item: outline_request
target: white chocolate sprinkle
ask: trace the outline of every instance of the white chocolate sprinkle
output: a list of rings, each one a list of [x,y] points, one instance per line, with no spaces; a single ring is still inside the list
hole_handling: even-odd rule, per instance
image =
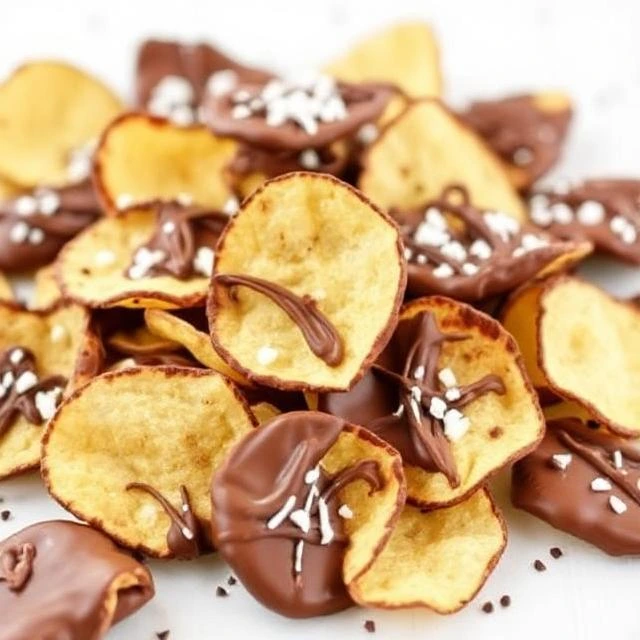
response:
[[[12,226],[10,230],[9,235],[10,242],[16,244],[20,244],[24,242],[28,237],[30,229],[28,225],[24,221],[19,221]]]
[[[320,476],[320,471],[318,465],[305,474],[304,480],[305,484],[310,485],[314,484],[318,480]]]
[[[215,255],[213,250],[210,247],[202,246],[197,249],[193,262],[194,271],[208,277],[212,276]]]
[[[525,166],[531,164],[534,158],[534,155],[531,150],[525,147],[520,147],[513,152],[512,158],[514,163],[518,166]]]
[[[626,503],[615,495],[611,495],[609,498],[609,506],[616,514],[620,515],[627,511],[627,507]]]
[[[440,369],[438,373],[438,379],[445,387],[449,388],[457,386],[457,381],[456,377],[451,368],[447,367],[446,368]]]
[[[167,235],[169,235],[175,231],[176,227],[176,223],[170,220],[165,222],[162,225],[162,232]]]
[[[612,485],[608,479],[600,477],[595,477],[597,478],[593,479],[590,485],[592,491],[597,492],[601,492],[608,491],[612,489]]]
[[[438,208],[432,206],[427,209],[424,216],[425,221],[431,226],[442,231],[446,231],[448,227],[446,219]]]
[[[58,211],[61,203],[60,196],[54,191],[46,189],[41,189],[36,195],[38,210],[41,214],[49,216]]]
[[[28,240],[30,244],[37,245],[41,244],[45,240],[45,235],[42,229],[35,227],[30,229],[28,236]]]
[[[37,391],[34,398],[35,405],[43,421],[48,421],[53,416],[55,412],[62,394],[62,389],[59,387],[55,387],[47,391]]]
[[[9,357],[10,362],[14,365],[18,365],[23,360],[25,355],[23,350],[19,348],[14,349],[10,352]]]
[[[10,388],[14,383],[15,382],[15,378],[13,373],[14,372],[8,371],[6,372],[5,372],[2,378],[2,386],[6,389]]]
[[[623,466],[623,458],[621,453],[619,450],[615,450],[612,455],[612,458],[613,464],[616,469],[621,469]]]
[[[604,220],[606,214],[604,206],[600,202],[592,200],[587,200],[580,204],[576,212],[576,217],[580,223],[586,226],[593,226],[601,224]]]
[[[279,511],[274,514],[267,522],[267,528],[271,530],[276,529],[289,515],[293,509],[295,505],[296,499],[296,495],[290,495],[287,499],[284,504]]]
[[[354,514],[350,507],[346,504],[342,504],[338,510],[338,515],[344,519],[352,519]]]
[[[427,262],[427,256],[423,254],[418,254],[416,258],[416,262],[421,265],[425,265]]]
[[[298,509],[289,514],[289,519],[300,529],[305,533],[308,533],[310,529],[311,523],[309,514],[303,509]]]
[[[442,263],[432,271],[433,275],[437,278],[445,278],[450,277],[454,275],[454,270],[450,265],[446,263]]]
[[[464,274],[468,276],[472,276],[476,274],[479,270],[479,268],[476,264],[468,262],[466,262],[462,265],[461,269]]]
[[[450,402],[454,402],[460,399],[461,395],[460,389],[456,387],[452,387],[445,391],[445,399]]]
[[[28,195],[24,195],[19,197],[15,200],[14,207],[16,213],[21,216],[29,216],[35,214],[38,210],[38,205],[36,199],[32,196]]]
[[[449,241],[443,245],[440,249],[441,253],[447,257],[458,262],[464,262],[467,257],[467,251],[460,242],[456,241]]]
[[[572,209],[568,204],[561,202],[553,204],[550,208],[550,212],[552,213],[554,221],[559,224],[567,225],[571,223],[574,219],[574,214]]]
[[[334,532],[330,522],[329,514],[327,505],[324,499],[321,496],[318,501],[318,511],[321,536],[320,545],[327,545],[331,543],[334,538]]]
[[[449,409],[445,414],[443,419],[445,436],[451,441],[456,441],[463,437],[468,430],[470,425],[469,419],[456,409]]]
[[[424,365],[418,365],[415,369],[413,373],[413,378],[417,380],[423,380],[424,378],[425,373],[425,369]]]
[[[572,454],[568,453],[561,454],[553,454],[551,458],[552,464],[558,469],[562,471],[566,470],[572,461]]]
[[[219,97],[232,92],[237,85],[238,81],[238,76],[236,72],[231,69],[225,69],[213,73],[209,77],[206,84],[206,92],[215,97]]]
[[[15,389],[18,394],[22,394],[28,391],[38,384],[38,377],[31,371],[27,370],[20,374],[20,376],[16,379],[15,384]]]
[[[227,200],[224,205],[222,210],[226,215],[233,216],[238,210],[240,205],[239,200],[234,196],[230,196]]]
[[[492,249],[488,242],[483,239],[476,239],[471,245],[469,249],[469,253],[474,256],[481,260],[487,260],[491,257],[492,253]]]
[[[426,222],[422,222],[417,228],[414,234],[414,239],[416,243],[426,246],[436,247],[440,247],[446,244],[450,239],[449,233],[438,228]]]
[[[304,541],[300,540],[296,545],[295,550],[294,571],[298,574],[302,572],[302,559],[304,547]]]
[[[443,419],[448,408],[446,402],[437,396],[433,396],[430,401],[429,412],[434,418],[439,419]]]
[[[321,165],[321,161],[319,156],[317,152],[313,149],[306,149],[300,153],[298,160],[300,165],[304,168],[310,170],[317,170]]]
[[[361,145],[367,146],[374,142],[378,138],[379,134],[379,130],[377,126],[373,123],[367,123],[362,125],[356,134],[356,138]]]

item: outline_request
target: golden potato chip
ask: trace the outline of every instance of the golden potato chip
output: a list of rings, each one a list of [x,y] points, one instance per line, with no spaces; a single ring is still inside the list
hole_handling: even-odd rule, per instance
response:
[[[629,437],[638,436],[640,430],[640,347],[640,312],[634,305],[618,301],[596,286],[575,278],[561,277],[548,282],[541,295],[538,337],[538,351],[539,363],[553,391],[562,397],[581,406],[614,433]]]
[[[210,515],[209,485],[212,473],[222,462],[235,442],[254,427],[254,419],[237,390],[222,376],[214,372],[174,367],[130,368],[101,375],[73,393],[61,407],[49,426],[43,439],[42,475],[52,496],[76,516],[108,534],[122,545],[159,557],[192,557],[206,548]],[[181,510],[179,497],[186,508]]]
[[[441,614],[449,614],[460,610],[474,598],[500,559],[507,542],[506,523],[487,489],[481,489],[459,504],[426,513],[415,507],[406,505],[387,545],[375,559],[371,567],[348,587],[351,595],[360,606],[390,609],[425,607]]]
[[[440,56],[436,39],[429,25],[421,22],[407,22],[395,25],[371,36],[358,43],[342,57],[334,61],[325,68],[325,72],[347,82],[385,81],[395,84],[411,97],[438,97],[442,91],[442,78],[440,66]]]
[[[386,128],[366,153],[363,161],[364,167],[357,186],[377,205],[386,208],[411,209],[439,196],[444,189],[456,183],[468,189],[471,201],[480,208],[496,210],[506,213],[522,221],[526,219],[524,206],[509,180],[500,161],[478,136],[437,100],[426,99],[414,103]]]
[[[230,139],[216,137],[205,127],[180,127],[160,118],[140,114],[128,113],[115,120],[103,134],[95,155],[94,176],[97,191],[107,213],[117,214],[119,210],[159,200],[168,201],[179,200],[221,210],[233,194],[222,171],[236,153],[237,143]]]
[[[5,302],[15,302],[15,296],[11,285],[4,274],[0,272],[0,301]]]
[[[392,338],[366,375],[347,393],[319,394],[318,409],[367,427],[399,451],[404,461],[409,501],[430,510],[460,502],[475,491],[500,469],[534,449],[544,434],[544,421],[537,399],[527,377],[515,342],[498,322],[467,305],[442,297],[434,296],[415,300],[404,307]]]
[[[34,292],[29,304],[29,309],[46,309],[52,306],[62,299],[62,294],[55,275],[55,265],[51,264],[37,270],[34,277]]]
[[[296,172],[268,182],[244,203],[221,237],[217,247],[215,271],[207,309],[215,350],[233,367],[253,381],[283,389],[347,389],[361,376],[364,369],[379,353],[392,331],[406,283],[406,269],[397,228],[389,218],[374,207],[354,189],[330,176]]]
[[[249,591],[266,606],[288,617],[307,617],[335,612],[352,605],[346,587],[369,567],[388,539],[404,503],[404,482],[400,458],[397,452],[367,431],[327,414],[303,411],[284,414],[273,419],[245,437],[214,476],[212,484],[213,519],[212,526],[215,546]]]
[[[131,209],[116,217],[105,217],[88,228],[67,244],[61,252],[56,266],[59,281],[64,296],[94,308],[121,306],[135,308],[164,308],[189,307],[204,303],[207,293],[209,278],[199,274],[182,280],[170,275],[153,275],[150,271],[137,277],[131,277],[131,271],[136,253],[155,236],[162,209],[152,207]]]
[[[566,401],[559,401],[544,407],[543,412],[547,423],[554,420],[561,420],[573,418],[580,420],[583,423],[592,422],[596,423],[591,418],[591,414],[583,407],[574,402]]]
[[[19,473],[37,467],[40,459],[40,444],[44,423],[51,417],[60,398],[66,382],[72,378],[85,331],[89,320],[88,313],[82,308],[73,304],[61,305],[48,311],[36,312],[28,311],[7,303],[0,303],[0,374],[3,390],[0,402],[0,478]]]
[[[0,201],[6,200],[16,196],[20,194],[23,190],[22,188],[4,177],[0,176]]]
[[[264,424],[281,413],[279,409],[273,405],[267,402],[260,402],[254,405],[251,405],[251,411],[260,425]]]
[[[145,321],[149,330],[158,336],[176,341],[188,350],[193,356],[197,360],[207,367],[221,373],[242,385],[246,385],[250,382],[242,375],[230,367],[214,350],[209,334],[204,310],[202,310],[202,325],[198,327],[195,323],[188,321],[199,313],[199,309],[186,309],[182,316],[159,309],[146,309],[145,314]]]
[[[122,103],[105,85],[79,69],[64,63],[48,61],[39,61],[20,66],[0,87],[0,174],[18,184],[26,186],[50,185],[59,186],[69,182],[72,155],[99,136],[104,128],[122,109]]]

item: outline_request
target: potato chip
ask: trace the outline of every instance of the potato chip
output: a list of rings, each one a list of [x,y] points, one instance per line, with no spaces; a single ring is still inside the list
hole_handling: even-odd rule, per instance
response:
[[[212,486],[214,541],[218,550],[250,592],[266,606],[288,617],[307,617],[339,611],[352,604],[346,587],[369,567],[385,544],[404,504],[404,484],[400,458],[397,452],[367,431],[331,416],[315,412],[293,412],[278,416],[246,436],[214,476]]]
[[[520,190],[526,190],[553,167],[560,157],[572,115],[572,107],[570,98],[564,94],[556,92],[542,92],[540,93],[511,96],[501,99],[474,102],[460,115],[489,145],[502,159],[514,187]]]
[[[0,581],[4,582],[0,591],[0,610],[12,613],[3,620],[2,635],[4,639],[34,638],[85,639],[100,640],[111,626],[135,612],[154,596],[154,586],[150,571],[140,562],[121,550],[105,536],[87,526],[68,521],[59,520],[42,522],[30,526],[0,542]]]
[[[119,306],[135,308],[166,308],[189,307],[203,303],[207,294],[209,279],[206,268],[212,268],[213,249],[218,234],[190,227],[191,221],[180,216],[189,212],[174,204],[162,204],[145,208],[131,209],[116,217],[103,218],[87,229],[66,245],[60,254],[57,266],[58,277],[64,296],[96,308]],[[166,238],[176,231],[179,224],[181,232],[194,237],[187,245],[196,253],[188,265],[193,274],[181,279],[164,270],[155,271],[163,265],[190,257],[182,254],[182,244],[167,244],[167,250],[148,246],[166,230],[164,219],[165,211],[173,216],[165,222],[173,225]],[[209,264],[197,262],[201,247],[207,247]],[[143,256],[148,262],[144,263],[137,256]],[[214,217],[220,214],[210,213]]]
[[[51,264],[37,270],[34,276],[34,291],[28,307],[33,310],[49,308],[61,300],[62,294],[55,275],[55,265]]]
[[[221,210],[232,195],[222,171],[235,153],[237,145],[233,140],[216,137],[204,127],[178,127],[164,119],[140,114],[128,113],[115,120],[103,134],[95,155],[94,178],[98,194],[107,213],[114,215],[123,209],[159,200],[166,201],[177,200]]]
[[[50,423],[43,440],[42,475],[52,496],[76,516],[105,532],[121,544],[156,557],[192,557],[206,548],[209,534],[207,525],[211,516],[209,485],[212,472],[220,466],[233,444],[254,427],[254,418],[236,389],[222,376],[214,372],[172,367],[135,368],[101,375],[73,393]]]
[[[425,607],[441,614],[449,614],[460,610],[474,598],[499,561],[507,542],[506,523],[487,489],[481,489],[459,504],[426,513],[415,507],[406,505],[387,545],[375,559],[371,567],[351,584],[349,590],[355,601],[362,606],[389,609]]]
[[[0,272],[0,302],[15,302],[15,296],[11,285],[4,274]]]
[[[278,416],[281,412],[277,407],[267,402],[260,402],[254,405],[251,405],[251,410],[257,421],[261,425]]]
[[[202,324],[188,321],[193,320],[195,315],[200,315],[200,309],[188,309],[183,312],[182,316],[159,309],[146,309],[144,318],[149,330],[158,336],[176,341],[186,348],[193,356],[197,360],[207,367],[221,373],[242,385],[248,385],[249,381],[242,375],[230,367],[217,353],[214,349],[209,334],[204,310],[202,310]]]
[[[347,389],[361,376],[365,366],[375,358],[391,334],[406,282],[406,272],[398,230],[392,222],[351,187],[329,176],[307,173],[285,175],[267,183],[246,201],[227,227],[218,244],[213,282],[208,305],[209,320],[215,349],[233,367],[253,381],[283,389]],[[268,274],[269,281],[261,279]]]
[[[38,312],[28,311],[7,303],[0,303],[0,375],[2,386],[0,405],[0,478],[26,471],[37,467],[40,459],[40,443],[44,424],[51,417],[62,395],[66,382],[72,378],[89,318],[85,309],[73,304],[60,305],[52,310]]]
[[[122,103],[106,86],[81,70],[64,63],[48,61],[39,61],[20,66],[0,87],[0,174],[19,185],[30,186],[46,185],[59,186],[67,183],[72,176],[71,165],[73,154],[99,136],[104,128],[122,109]]]
[[[440,56],[436,39],[429,25],[421,22],[407,22],[392,26],[361,41],[343,56],[331,63],[325,68],[325,72],[347,82],[383,81],[395,84],[411,97],[438,97],[442,91],[442,78],[440,66]]]
[[[538,336],[538,354],[540,365],[552,389],[560,396],[581,406],[614,433],[628,437],[640,435],[640,350],[634,346],[640,339],[640,314],[636,306],[616,300],[596,286],[575,278],[561,277],[547,283],[541,296]]]
[[[24,190],[20,186],[15,184],[4,177],[0,176],[0,201],[2,201],[11,198],[20,194]]]
[[[468,191],[472,202],[480,208],[502,211],[524,222],[525,218],[524,206],[509,180],[500,161],[481,139],[438,101],[425,99],[414,103],[386,128],[364,156],[364,171],[359,178],[358,187],[377,205],[384,208],[411,209],[439,196],[444,189],[453,185],[463,185]]]
[[[404,307],[396,330],[387,346],[367,374],[347,393],[319,394],[318,408],[354,423],[363,425],[397,449],[403,457],[409,501],[429,511],[460,502],[484,484],[490,476],[535,448],[544,434],[544,421],[537,399],[527,377],[515,342],[499,323],[473,308],[446,298],[434,296],[415,300]]]

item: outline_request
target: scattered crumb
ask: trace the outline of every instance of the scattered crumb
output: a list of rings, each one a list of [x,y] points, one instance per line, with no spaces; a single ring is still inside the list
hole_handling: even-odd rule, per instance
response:
[[[511,597],[508,595],[503,595],[500,599],[500,603],[502,607],[509,607],[511,603]]]
[[[226,597],[229,595],[228,591],[224,588],[220,586],[219,585],[216,589],[216,596],[219,597]]]
[[[541,572],[547,571],[546,570],[546,565],[541,561],[537,559],[534,563],[533,565],[536,571]]]
[[[0,512],[0,518],[3,520],[1,521],[6,521],[11,517],[11,513],[10,510],[2,510],[4,511]]]
[[[490,430],[489,434],[492,439],[497,439],[501,437],[503,433],[503,429],[499,426],[495,426]]]
[[[230,586],[233,586],[237,584],[237,579],[232,575],[230,575],[227,580],[227,584]]]
[[[555,559],[556,559],[560,558],[563,554],[562,550],[558,547],[552,547],[549,552],[551,556]]]
[[[485,613],[489,614],[493,612],[494,608],[493,603],[489,601],[485,602],[482,606],[482,611]]]
[[[157,639],[160,640],[167,640],[169,637],[170,631],[168,630],[163,630],[165,631],[157,632],[156,635]]]
[[[364,623],[364,627],[367,632],[370,633],[375,633],[376,629],[375,621],[371,620],[366,620]]]

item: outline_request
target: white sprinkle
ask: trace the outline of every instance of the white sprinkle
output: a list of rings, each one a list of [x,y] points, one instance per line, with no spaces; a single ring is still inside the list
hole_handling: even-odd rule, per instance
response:
[[[443,419],[448,407],[445,401],[438,397],[435,396],[431,398],[429,409],[429,412],[434,418],[439,419]]]
[[[621,453],[618,449],[613,452],[613,464],[616,469],[621,469],[623,466],[623,458]]]
[[[65,327],[59,324],[56,324],[51,327],[50,332],[50,338],[52,342],[59,342],[65,337],[67,333]]]
[[[302,571],[302,559],[304,547],[304,542],[305,541],[301,540],[296,544],[295,551],[294,571],[299,575]]]
[[[476,264],[468,262],[466,262],[462,265],[461,269],[464,274],[468,276],[472,276],[476,274],[479,270],[479,268]]]
[[[300,529],[305,533],[309,532],[311,523],[309,514],[303,509],[298,509],[289,514],[289,519]]]
[[[450,240],[450,236],[447,232],[437,228],[426,222],[422,222],[417,228],[414,234],[414,239],[416,243],[426,246],[439,247],[443,246]]]
[[[120,210],[126,209],[134,204],[134,198],[131,194],[125,193],[120,193],[116,198],[116,208]]]
[[[16,379],[15,386],[16,391],[18,394],[22,394],[29,390],[38,384],[38,377],[31,371],[26,370]]]
[[[0,399],[4,397],[6,395],[7,391],[7,390],[4,386],[0,385]]]
[[[573,221],[574,217],[573,211],[571,207],[565,203],[561,202],[553,204],[550,208],[550,211],[552,215],[555,222],[564,225],[569,224]]]
[[[11,242],[15,244],[19,244],[24,243],[27,238],[29,234],[30,229],[28,225],[23,221],[19,221],[11,227],[9,234],[9,238]]]
[[[24,359],[24,352],[21,348],[17,348],[12,350],[9,356],[9,359],[12,364],[17,365]]]
[[[521,166],[525,166],[530,164],[534,160],[534,155],[531,150],[525,147],[521,147],[516,149],[512,156],[513,161],[515,165]]]
[[[167,75],[161,79],[159,83],[154,88],[151,95],[156,99],[172,105],[183,104],[187,104],[194,100],[194,91],[192,86],[188,79],[182,76],[174,75]]]
[[[443,419],[445,436],[451,441],[457,441],[468,431],[470,424],[469,419],[456,409],[449,409],[445,414]]]
[[[605,218],[606,213],[604,207],[600,202],[592,200],[588,200],[579,205],[576,213],[576,217],[581,224],[588,226],[593,226],[601,224]]]
[[[168,235],[174,232],[176,228],[176,224],[172,221],[167,221],[163,223],[162,228],[162,232],[167,235]]]
[[[409,260],[412,258],[413,252],[411,248],[407,247],[405,247],[404,250],[404,256],[405,260]]]
[[[260,347],[257,353],[256,358],[259,364],[266,366],[274,362],[278,356],[278,350],[270,346],[267,345]]]
[[[467,257],[467,252],[461,243],[457,241],[450,241],[443,245],[440,249],[441,253],[447,257],[456,261],[461,262],[465,261]]]
[[[613,232],[617,234],[621,234],[626,227],[627,223],[626,219],[622,216],[618,215],[612,218],[610,222],[610,227]]]
[[[10,371],[6,371],[8,372],[5,372],[2,378],[2,386],[7,389],[11,387],[14,383],[15,379],[14,374]]]
[[[97,251],[94,257],[94,261],[96,265],[101,266],[108,266],[114,263],[116,259],[116,255],[113,251],[106,249],[102,249]]]
[[[239,103],[248,102],[252,99],[252,94],[247,90],[241,89],[236,91],[232,97],[234,103]]]
[[[72,183],[80,182],[88,178],[91,172],[93,164],[92,153],[88,153],[83,150],[75,150],[71,152],[70,160],[67,165],[66,170],[68,179]]]
[[[548,208],[549,204],[549,198],[544,194],[540,193],[538,194],[534,194],[529,200],[529,204],[530,208]]]
[[[350,507],[346,504],[342,504],[338,510],[338,515],[344,519],[352,519],[354,514]]]
[[[60,196],[54,191],[46,189],[41,189],[36,195],[38,207],[38,210],[41,214],[49,216],[57,212],[60,206],[61,202]]]
[[[321,163],[320,158],[317,152],[313,149],[306,149],[300,153],[298,160],[301,166],[306,169],[312,170],[316,170],[320,167]]]
[[[432,271],[433,275],[437,278],[446,278],[450,277],[454,275],[454,269],[447,263],[442,263]]]
[[[413,375],[414,379],[419,380],[423,380],[424,378],[425,373],[425,369],[424,365],[418,365],[415,369]]]
[[[194,200],[193,195],[187,192],[181,192],[177,194],[176,199],[178,203],[184,206],[188,206],[192,204]]]
[[[334,538],[334,532],[331,526],[327,504],[323,498],[319,498],[318,503],[318,511],[321,536],[320,545],[327,545],[331,543]]]
[[[457,381],[456,377],[451,368],[447,367],[446,368],[440,369],[438,373],[438,379],[445,387],[449,388],[457,386]]]
[[[626,244],[633,244],[637,238],[637,231],[634,225],[626,218],[622,216],[614,216],[610,222],[611,231],[619,237]]]
[[[62,389],[58,387],[54,387],[48,391],[37,391],[34,398],[35,405],[43,421],[48,421],[53,416],[55,412],[62,394]]]
[[[415,400],[417,402],[421,402],[422,398],[422,391],[419,386],[415,385],[413,385],[410,389],[411,398]]]
[[[629,224],[624,230],[621,235],[622,241],[626,244],[632,244],[636,242],[637,237],[638,233],[636,229],[633,225]]]
[[[242,104],[238,104],[232,108],[231,113],[232,118],[237,119],[245,119],[251,117],[252,113],[251,109],[246,105]]]
[[[202,246],[197,249],[193,262],[193,266],[195,271],[207,277],[210,277],[213,271],[214,258],[215,256],[214,252],[210,247]]]
[[[445,391],[445,399],[450,402],[454,402],[460,399],[461,395],[460,389],[456,387],[452,387]]]
[[[526,251],[524,247],[520,246],[517,246],[512,252],[512,256],[517,258],[525,255]]]
[[[553,454],[551,458],[553,465],[557,468],[562,471],[566,470],[571,463],[572,459],[572,454],[568,453],[562,454]]]
[[[542,237],[529,233],[525,233],[521,239],[521,245],[525,252],[528,252],[543,248],[548,246],[548,241]]]
[[[409,403],[411,408],[414,419],[419,423],[422,421],[422,414],[419,402],[412,396]],[[395,414],[398,417],[403,414],[399,414]]]
[[[222,210],[226,215],[233,216],[238,210],[240,205],[239,200],[234,196],[230,196],[227,200],[224,205]]]
[[[401,417],[404,413],[404,405],[400,404],[396,410],[397,411],[394,411],[392,415],[396,417]],[[419,420],[419,415],[418,418]]]
[[[30,230],[28,236],[28,240],[30,244],[38,245],[42,243],[45,239],[45,235],[42,229],[35,227]]]
[[[427,256],[423,254],[418,254],[416,258],[416,262],[421,265],[423,265],[427,264]]]
[[[169,119],[171,123],[179,127],[185,127],[193,125],[196,120],[196,115],[194,110],[188,105],[178,105],[173,107],[169,115]]]
[[[483,239],[476,239],[471,245],[469,249],[469,253],[474,256],[481,260],[487,260],[491,257],[492,253],[492,249],[488,242]]]
[[[592,491],[597,492],[602,492],[611,490],[612,486],[610,482],[606,478],[598,477],[591,481],[591,487]]]
[[[295,505],[296,499],[296,495],[290,495],[284,504],[279,511],[274,514],[267,522],[267,528],[270,530],[276,529],[288,517],[290,513],[293,509]]]
[[[181,532],[184,538],[188,540],[192,540],[194,537],[194,535],[190,528],[186,526],[182,526],[184,527],[181,527]]]
[[[36,213],[38,209],[38,205],[36,199],[33,197],[28,195],[24,195],[17,198],[14,205],[15,212],[19,215],[24,216],[28,216],[32,215]]]
[[[573,181],[567,178],[560,178],[555,181],[551,186],[551,191],[556,194],[560,195],[564,195],[568,194],[571,190],[573,186]]]
[[[310,485],[314,484],[318,480],[320,476],[320,471],[318,465],[316,467],[308,471],[305,475],[304,480],[305,484]]]
[[[623,500],[614,495],[609,497],[609,504],[611,509],[618,515],[622,514],[627,511],[627,506]]]
[[[535,224],[544,227],[548,226],[554,221],[554,216],[548,205],[548,199],[543,194],[538,194],[531,199],[529,204],[530,206],[530,218]]]
[[[442,231],[446,231],[448,227],[446,219],[438,208],[432,206],[427,209],[424,215],[425,221],[431,226]]]
[[[236,72],[231,69],[225,69],[212,73],[209,77],[206,84],[206,91],[214,97],[218,97],[232,92],[238,82],[238,76]]]
[[[368,123],[361,126],[357,133],[356,137],[359,143],[365,146],[367,146],[374,142],[378,138],[379,132],[378,127],[373,123]]]
[[[503,241],[507,242],[511,236],[516,234],[520,231],[520,226],[517,220],[505,213],[498,211],[491,211],[485,213],[483,217],[487,225],[493,233],[500,236]]]
[[[162,262],[168,255],[160,249],[150,250],[146,247],[140,247],[135,253],[133,257],[133,264],[129,269],[128,274],[129,278],[136,280],[145,277],[151,269],[154,266]]]

